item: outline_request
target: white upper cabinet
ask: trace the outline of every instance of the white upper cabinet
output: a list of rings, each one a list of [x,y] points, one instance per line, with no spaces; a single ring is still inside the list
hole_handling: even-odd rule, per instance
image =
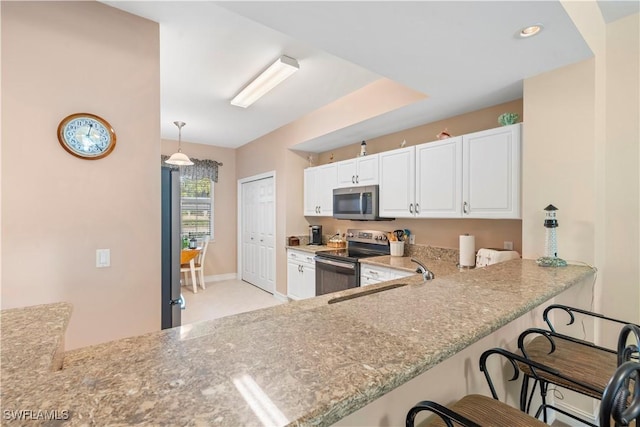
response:
[[[336,186],[337,180],[336,163],[330,164],[304,169],[304,216],[333,216],[333,190]]]
[[[422,144],[415,147],[416,153],[416,188],[415,205],[416,217],[429,218],[460,218],[462,210],[462,137],[454,137],[449,139]]]
[[[405,148],[380,153],[380,213],[381,217],[410,218],[520,218],[521,190],[521,123]]]
[[[379,211],[381,217],[401,218],[402,217],[415,217],[415,146],[384,152],[379,154]]]
[[[336,163],[337,167],[337,187],[341,188],[355,186],[373,185],[378,184],[379,158],[379,154],[368,155],[338,162]]]
[[[521,123],[484,131],[463,135],[463,197],[462,216],[470,218],[521,218]]]

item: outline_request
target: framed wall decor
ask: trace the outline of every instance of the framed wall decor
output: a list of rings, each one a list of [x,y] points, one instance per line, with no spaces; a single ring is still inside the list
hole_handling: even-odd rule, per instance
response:
[[[57,131],[58,139],[61,145],[66,151],[75,156],[83,159],[94,160],[105,157],[111,153],[115,147],[116,143],[116,135],[110,124],[102,118],[96,115],[88,113],[77,113],[65,117],[60,123]]]

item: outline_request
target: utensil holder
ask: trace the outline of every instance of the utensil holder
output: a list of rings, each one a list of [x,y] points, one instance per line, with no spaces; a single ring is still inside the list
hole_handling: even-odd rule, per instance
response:
[[[390,246],[390,255],[392,256],[396,256],[400,257],[404,256],[404,241],[391,241],[389,242]]]

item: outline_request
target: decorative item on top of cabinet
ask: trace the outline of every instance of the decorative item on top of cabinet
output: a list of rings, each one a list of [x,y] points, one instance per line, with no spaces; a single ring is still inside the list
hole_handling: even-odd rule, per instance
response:
[[[365,156],[367,155],[366,146],[366,142],[364,141],[362,141],[360,151],[360,156]]]
[[[498,123],[502,126],[506,126],[515,124],[518,120],[520,116],[516,113],[502,113],[498,118]]]
[[[448,128],[446,128],[438,134],[436,136],[437,139],[440,140],[446,139],[451,137],[451,135],[448,131]]]

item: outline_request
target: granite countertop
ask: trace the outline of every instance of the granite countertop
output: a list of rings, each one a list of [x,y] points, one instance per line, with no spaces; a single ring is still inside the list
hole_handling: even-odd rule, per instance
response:
[[[72,311],[71,305],[67,303],[55,303],[21,308],[8,309],[0,311],[0,325],[1,331],[0,338],[2,378],[15,374],[19,376],[34,373],[44,374],[61,368],[64,354],[64,336]]]
[[[218,425],[222,426],[285,425],[327,426],[378,398],[577,283],[593,275],[594,271],[588,267],[572,265],[564,268],[540,268],[532,260],[514,260],[480,269],[453,273],[423,284],[418,275],[370,286],[366,290],[396,282],[409,285],[333,304],[326,304],[330,299],[364,292],[358,288],[215,320],[202,322],[76,350],[65,354],[64,370],[40,375],[25,375],[9,371],[3,362],[2,409],[69,410],[68,425]]]

